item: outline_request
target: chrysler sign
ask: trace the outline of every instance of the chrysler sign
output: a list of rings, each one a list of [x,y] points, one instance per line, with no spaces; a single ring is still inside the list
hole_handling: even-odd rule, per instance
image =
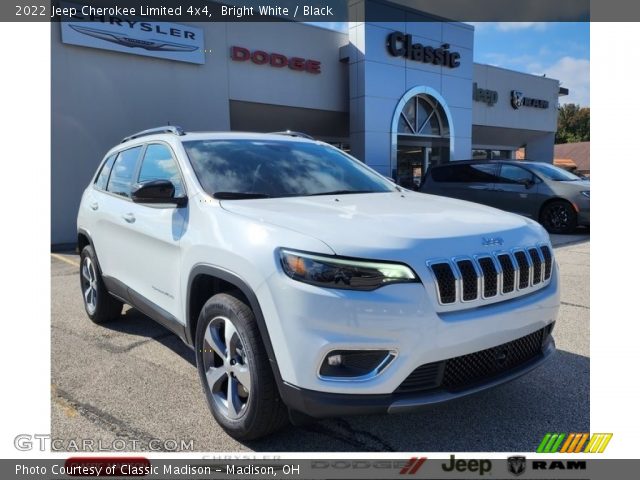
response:
[[[60,23],[63,43],[126,53],[199,64],[204,64],[204,35],[202,29],[196,27],[166,22],[138,21],[124,16],[94,15],[82,15],[78,9],[73,16],[63,17]],[[70,6],[75,4],[66,4]]]

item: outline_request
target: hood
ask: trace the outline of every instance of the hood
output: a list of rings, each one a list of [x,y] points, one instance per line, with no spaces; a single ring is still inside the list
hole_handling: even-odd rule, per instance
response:
[[[494,249],[503,249],[532,244],[545,240],[546,234],[541,233],[542,227],[524,217],[474,203],[414,192],[389,192],[387,193],[335,195],[247,200],[223,200],[220,205],[226,210],[255,220],[290,229],[316,238],[324,242],[338,255],[353,256],[365,256],[381,259],[396,259],[404,257],[403,252],[419,249],[424,257],[430,257],[479,253],[491,250],[482,244],[484,239],[500,237],[504,245],[490,247]]]
[[[557,183],[568,186],[573,186],[580,189],[581,190],[589,190],[590,188],[590,181],[588,180],[575,180],[571,181],[556,181],[556,184]]]

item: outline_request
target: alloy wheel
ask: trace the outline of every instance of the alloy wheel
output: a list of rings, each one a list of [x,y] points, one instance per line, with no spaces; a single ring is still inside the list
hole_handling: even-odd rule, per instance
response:
[[[84,302],[89,314],[92,314],[96,311],[98,286],[97,285],[97,275],[95,267],[90,257],[86,256],[83,261],[81,272],[82,287]]]
[[[247,409],[251,388],[251,375],[247,361],[246,350],[233,323],[226,317],[219,316],[212,319],[205,330],[202,355],[203,365],[208,387],[212,395],[218,410],[230,419],[236,419],[242,416]]]
[[[569,213],[566,206],[562,205],[554,205],[549,208],[547,215],[547,220],[550,225],[555,229],[559,229],[566,228],[569,223]]]

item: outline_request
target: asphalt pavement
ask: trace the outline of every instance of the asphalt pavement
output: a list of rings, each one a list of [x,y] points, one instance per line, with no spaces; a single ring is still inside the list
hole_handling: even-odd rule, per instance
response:
[[[175,336],[134,309],[126,308],[120,320],[101,326],[94,325],[85,315],[80,294],[76,255],[56,253],[51,258],[51,287],[52,291],[51,332],[52,351],[51,368],[51,431],[55,449],[67,451],[190,450],[204,452],[255,451],[259,452],[368,451],[430,451],[443,452],[466,451],[533,451],[546,432],[589,432],[589,268],[590,248],[587,231],[572,236],[553,236],[556,257],[560,267],[562,294],[562,306],[554,333],[558,350],[555,356],[532,373],[510,383],[476,395],[433,407],[424,413],[340,418],[321,421],[304,427],[289,427],[265,439],[243,443],[230,438],[216,423],[209,412],[199,383],[193,352]]]

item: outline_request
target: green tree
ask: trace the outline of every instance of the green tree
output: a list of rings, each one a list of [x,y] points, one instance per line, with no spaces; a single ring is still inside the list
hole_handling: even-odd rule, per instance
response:
[[[558,112],[558,126],[555,138],[555,144],[581,142],[590,140],[590,109],[587,107],[582,107],[572,103],[561,105]]]

